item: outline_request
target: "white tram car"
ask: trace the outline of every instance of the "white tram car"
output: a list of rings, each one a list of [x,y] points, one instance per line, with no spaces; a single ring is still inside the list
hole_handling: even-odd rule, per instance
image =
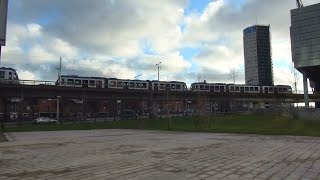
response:
[[[59,82],[59,79],[57,80],[56,85],[60,86],[75,87],[82,87],[99,88],[104,88],[105,86],[104,78],[96,77],[82,77],[74,75],[62,75],[61,78],[61,82]]]
[[[17,73],[15,69],[12,68],[0,67],[0,83],[9,83],[18,84],[19,82],[19,78]]]
[[[187,91],[187,87],[186,83],[182,82],[174,81],[159,81],[161,82],[155,81],[150,81],[150,84],[151,90],[160,90],[165,91],[163,90],[176,91]],[[160,87],[159,85],[160,83]]]
[[[214,83],[201,82],[199,83],[195,83],[191,84],[191,86],[190,90],[192,91],[209,92],[224,93],[228,92],[229,93],[292,93],[292,89],[291,87],[286,85],[266,86],[255,86],[239,84],[234,84]]]
[[[192,83],[190,87],[191,92],[192,91],[196,91],[211,92],[223,93],[226,92],[227,88],[226,89],[226,84],[222,83],[208,83],[205,82],[201,83]]]
[[[182,91],[187,91],[187,88],[186,83],[182,82],[172,81],[167,82],[165,81],[160,81],[160,88],[158,88],[158,81],[140,80],[129,80],[112,78],[92,77],[82,77],[74,75],[62,75],[61,78],[61,82],[59,82],[59,78],[55,84],[59,86],[76,87],[99,88],[120,89],[124,89],[147,90],[159,90]]]

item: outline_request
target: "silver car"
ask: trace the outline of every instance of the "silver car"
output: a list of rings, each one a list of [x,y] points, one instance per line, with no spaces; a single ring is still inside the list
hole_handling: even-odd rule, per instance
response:
[[[59,122],[55,119],[54,119],[46,117],[40,117],[36,119],[32,122],[35,124],[56,124]]]

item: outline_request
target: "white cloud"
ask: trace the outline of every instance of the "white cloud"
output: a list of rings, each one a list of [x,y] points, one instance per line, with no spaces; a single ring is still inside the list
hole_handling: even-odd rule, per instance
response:
[[[231,68],[232,69],[240,69],[240,65],[242,65],[243,61],[243,57],[231,48],[226,46],[220,45],[209,45],[211,46],[205,48],[205,50],[201,52],[198,56],[195,57],[195,60],[200,66],[206,68],[204,69],[215,71],[221,73],[229,73]]]
[[[24,78],[21,80],[37,80],[36,75],[29,71],[19,70],[17,72],[20,77],[19,76],[20,80],[22,76]]]
[[[51,52],[52,50],[55,54],[59,55],[63,57],[77,57],[78,55],[79,54],[77,49],[61,39],[57,38],[53,38],[53,39],[49,41],[48,49],[48,51],[50,47]]]
[[[191,67],[191,63],[187,61],[182,57],[178,51],[176,51],[161,56],[157,55],[146,55],[139,57],[138,62],[137,62],[140,67],[140,72],[144,74],[149,74],[149,76],[145,76],[146,78],[153,79],[157,79],[157,76],[155,76],[157,73],[157,68],[156,63],[157,65],[160,61],[161,62],[160,66],[161,70],[161,75],[160,73],[161,79],[162,79],[167,76],[177,74],[182,72],[186,69],[190,68]]]
[[[28,32],[30,35],[31,36],[36,36],[34,37],[38,36],[41,36],[42,33],[41,32],[42,28],[43,27],[38,24],[33,23],[31,24],[27,24],[27,28]]]
[[[48,63],[52,62],[56,62],[58,59],[58,57],[50,52],[42,46],[40,45],[36,45],[32,47],[29,52],[29,60],[31,63],[40,64]]]

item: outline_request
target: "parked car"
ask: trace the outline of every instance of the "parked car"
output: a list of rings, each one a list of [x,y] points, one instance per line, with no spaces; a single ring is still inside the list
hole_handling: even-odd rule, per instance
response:
[[[184,116],[193,116],[195,114],[195,110],[193,109],[185,109],[184,112]]]
[[[55,119],[54,119],[46,117],[40,117],[36,119],[33,121],[33,124],[56,124],[59,122]]]
[[[120,115],[121,119],[127,119],[134,118],[138,118],[138,114],[133,110],[132,110],[126,109],[128,110],[123,110]]]

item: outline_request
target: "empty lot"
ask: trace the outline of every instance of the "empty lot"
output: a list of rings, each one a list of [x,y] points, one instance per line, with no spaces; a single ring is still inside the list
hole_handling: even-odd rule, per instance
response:
[[[176,179],[269,179],[320,179],[320,138],[312,137],[277,136],[197,133],[133,130],[90,130],[86,131],[33,132],[19,133],[6,133],[10,142],[0,142],[0,179]]]

